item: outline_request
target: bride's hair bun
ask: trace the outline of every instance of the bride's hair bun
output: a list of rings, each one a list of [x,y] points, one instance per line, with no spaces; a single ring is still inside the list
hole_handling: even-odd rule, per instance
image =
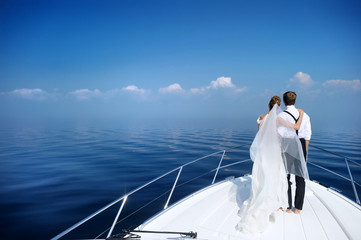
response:
[[[280,106],[281,104],[281,98],[278,96],[273,96],[270,101],[269,104],[269,109],[271,110],[274,105],[277,104]]]

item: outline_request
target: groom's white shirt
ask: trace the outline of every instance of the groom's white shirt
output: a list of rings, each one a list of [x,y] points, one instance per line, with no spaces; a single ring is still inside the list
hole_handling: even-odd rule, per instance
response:
[[[298,129],[298,134],[299,138],[303,138],[306,140],[310,140],[311,138],[312,133],[311,128],[310,118],[305,112],[300,127],[299,131]],[[289,132],[291,131],[295,131],[292,129],[283,127],[279,127],[281,128],[278,128],[278,131],[281,136],[285,137],[293,134]],[[297,109],[296,109],[294,105],[288,105],[290,106],[286,106],[286,111],[290,112],[297,120],[299,116],[299,113]],[[289,122],[294,123],[295,123],[295,121],[288,113],[282,112],[278,116]]]

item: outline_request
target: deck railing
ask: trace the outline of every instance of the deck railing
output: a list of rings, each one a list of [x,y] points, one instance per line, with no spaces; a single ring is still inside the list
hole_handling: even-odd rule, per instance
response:
[[[239,161],[234,162],[226,165],[222,165],[223,160],[226,153],[234,149],[250,146],[252,144],[244,144],[238,146],[218,151],[214,153],[201,157],[176,168],[150,181],[126,194],[105,206],[97,211],[64,231],[51,239],[52,240],[56,240],[61,238],[72,231],[85,223],[96,216],[118,203],[122,202],[120,207],[115,217],[111,226],[97,237],[96,238],[100,237],[108,231],[106,239],[113,235],[112,234],[115,227],[120,221],[118,221],[127,201],[128,197],[132,195],[142,189],[173,173],[178,171],[176,178],[172,186],[172,189],[165,193],[169,193],[164,209],[166,209],[168,206],[182,172],[183,168],[187,166],[198,162],[204,159],[209,158],[218,154],[222,154],[217,167],[193,179],[182,184],[185,184],[212,172],[215,172],[213,179],[211,184],[214,184],[219,172],[219,170],[239,164],[251,161],[251,159],[246,159]],[[308,160],[308,164],[312,165],[339,177],[351,182],[355,197],[357,203],[360,205],[360,201],[358,195],[355,185],[361,186],[361,185],[354,180],[349,164],[349,161],[361,168],[361,164],[358,163],[346,157],[341,156],[324,149],[320,148],[316,146],[310,145],[310,147],[314,148],[319,150],[336,156],[340,158],[345,160],[347,170],[349,174],[349,178],[328,169],[317,164],[312,161]],[[135,211],[136,212],[144,208],[146,206],[142,206],[142,207]],[[134,212],[130,214],[131,216]]]
[[[335,156],[339,158],[344,160],[349,176],[349,178],[330,170],[315,163],[311,161],[308,161],[308,164],[310,164],[323,170],[333,174],[334,175],[338,176],[350,182],[352,186],[353,191],[355,196],[355,200],[360,206],[360,201],[357,190],[355,185],[359,185],[357,186],[361,187],[361,185],[354,180],[349,164],[349,161],[357,166],[361,167],[361,164],[358,163],[348,158],[332,152],[316,146],[310,145],[311,147],[327,153]]]

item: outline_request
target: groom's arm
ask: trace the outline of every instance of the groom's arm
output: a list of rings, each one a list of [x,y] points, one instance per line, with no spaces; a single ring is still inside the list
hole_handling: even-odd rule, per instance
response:
[[[306,118],[304,118],[305,122],[305,127],[304,125],[305,133],[304,131],[305,137],[304,135],[305,141],[306,151],[308,151],[308,148],[310,141],[312,133],[311,127],[310,116],[309,118],[308,114]]]
[[[308,147],[310,142],[310,140],[305,140],[305,143],[306,151],[308,151]]]

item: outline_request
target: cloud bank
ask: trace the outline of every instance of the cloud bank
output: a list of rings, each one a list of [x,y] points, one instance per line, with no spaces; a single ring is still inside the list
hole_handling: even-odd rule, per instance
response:
[[[350,90],[357,91],[361,90],[361,85],[360,80],[327,80],[327,81],[323,83],[323,85],[325,88],[329,88],[346,90]]]
[[[49,97],[49,93],[43,90],[38,88],[32,89],[24,88],[20,88],[22,89],[16,89],[10,93],[10,94],[21,97],[26,99],[33,100],[44,100]]]
[[[298,87],[303,90],[305,90],[309,93],[320,93],[322,89],[317,89],[313,88],[312,90],[312,86],[318,86],[318,87],[322,86],[323,89],[329,91],[331,90],[331,92],[327,92],[333,94],[339,92],[344,92],[351,91],[356,92],[361,90],[361,83],[359,79],[353,80],[327,80],[322,83],[314,81],[309,74],[301,72],[297,72],[293,77],[289,79],[289,83],[287,87]]]
[[[147,91],[138,87],[134,85],[130,85],[121,89],[114,89],[106,91],[103,92],[98,89],[91,90],[87,89],[80,89],[70,92],[70,95],[74,97],[78,100],[83,101],[89,100],[95,98],[101,98],[106,99],[124,94],[125,93],[135,94],[144,95]]]
[[[97,88],[93,90],[87,88],[74,90],[62,95],[55,88],[53,92],[48,92],[39,88],[28,89],[30,88],[22,88],[16,89],[10,92],[4,92],[0,93],[2,95],[14,96],[25,99],[41,101],[51,99],[58,99],[69,95],[80,101],[86,101],[92,99],[108,99],[119,96],[125,96],[130,95],[135,96],[139,99],[145,100],[152,96],[152,91],[141,88],[135,85],[129,85],[122,88],[117,88],[106,91],[102,91]],[[302,72],[297,72],[293,77],[289,79],[287,87],[295,87],[312,94],[319,93],[324,89],[333,94],[339,92],[343,92],[348,91],[357,92],[361,90],[361,83],[359,79],[353,80],[327,80],[322,83],[314,81],[309,74]],[[239,87],[233,83],[231,78],[222,76],[210,82],[209,85],[197,88],[192,88],[186,91],[178,82],[162,88],[158,88],[158,93],[171,95],[176,94],[191,97],[192,95],[212,93],[212,91],[225,90],[229,93],[235,94],[242,93],[248,90],[247,86]],[[265,89],[263,94],[268,94],[270,90]],[[317,90],[312,86],[318,86]]]

